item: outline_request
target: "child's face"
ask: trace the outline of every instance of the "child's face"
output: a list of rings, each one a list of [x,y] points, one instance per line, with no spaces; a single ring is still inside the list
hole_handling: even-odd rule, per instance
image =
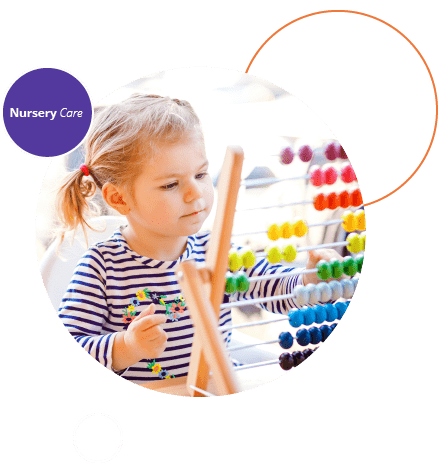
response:
[[[208,162],[205,155],[204,144],[194,137],[161,147],[156,156],[150,163],[147,158],[143,171],[134,182],[134,200],[130,206],[130,211],[127,217],[134,227],[165,236],[186,236],[194,234],[199,231],[212,209],[214,194],[212,181],[208,171]]]

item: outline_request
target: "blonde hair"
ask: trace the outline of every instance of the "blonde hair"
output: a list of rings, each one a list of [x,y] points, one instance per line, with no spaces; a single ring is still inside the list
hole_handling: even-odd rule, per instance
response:
[[[56,231],[61,245],[67,231],[75,231],[81,225],[88,245],[86,227],[93,229],[87,222],[86,217],[99,214],[97,206],[90,201],[98,187],[101,191],[105,183],[109,182],[130,192],[134,181],[141,171],[146,157],[154,157],[160,145],[174,143],[184,138],[195,134],[203,143],[203,136],[199,120],[191,105],[186,101],[153,95],[135,93],[127,99],[97,111],[85,142],[85,161],[89,174],[88,179],[82,170],[78,169],[68,174],[59,188],[56,199],[56,211],[61,227]]]

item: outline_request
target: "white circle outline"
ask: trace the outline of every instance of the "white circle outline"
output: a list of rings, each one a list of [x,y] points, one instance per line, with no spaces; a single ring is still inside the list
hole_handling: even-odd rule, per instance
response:
[[[82,459],[87,461],[90,463],[106,463],[111,460],[121,451],[122,445],[123,435],[122,428],[117,420],[113,417],[111,415],[105,414],[102,412],[94,412],[94,413],[86,415],[81,419],[78,422],[73,430],[73,446],[78,454]],[[84,455],[80,452],[76,443],[76,433],[80,425],[87,419],[96,415],[101,415],[102,417],[106,417],[112,421],[118,427],[120,438],[119,443],[118,449],[114,452],[112,456],[103,460],[93,460]]]
[[[1,109],[2,125],[6,135],[11,143],[16,148],[22,153],[38,159],[54,159],[54,158],[69,154],[79,147],[84,141],[92,126],[93,118],[95,114],[93,99],[88,88],[87,89],[86,85],[79,77],[69,70],[58,67],[55,65],[41,65],[43,66],[34,67],[26,70],[19,75],[10,83],[3,96]],[[28,152],[23,149],[14,142],[9,134],[5,124],[3,120],[3,105],[9,90],[19,78],[28,73],[39,69],[57,69],[66,72],[76,78],[82,85],[86,91],[89,96],[92,107],[92,117],[90,121],[89,128],[81,141],[78,145],[64,154],[54,155],[51,157],[44,157],[40,155],[35,155]]]

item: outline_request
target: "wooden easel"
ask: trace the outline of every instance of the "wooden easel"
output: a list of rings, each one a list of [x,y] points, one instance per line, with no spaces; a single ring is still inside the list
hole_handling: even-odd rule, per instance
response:
[[[172,394],[204,397],[205,395],[192,387],[218,395],[232,394],[240,391],[224,342],[218,330],[218,323],[221,303],[223,299],[230,246],[230,242],[244,156],[241,148],[229,146],[227,150],[219,180],[217,210],[204,267],[197,267],[194,261],[189,260],[181,263],[177,268],[176,273],[190,311],[195,330],[188,376],[184,378],[168,379],[145,384],[147,388]],[[210,380],[210,371],[213,372]]]

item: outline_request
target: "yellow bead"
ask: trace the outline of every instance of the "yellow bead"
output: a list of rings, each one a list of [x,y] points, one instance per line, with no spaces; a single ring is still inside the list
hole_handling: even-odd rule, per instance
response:
[[[348,235],[346,240],[350,243],[347,245],[347,249],[352,253],[357,253],[361,251],[362,249],[362,242],[359,235],[356,233],[352,233]]]
[[[254,253],[251,249],[247,248],[243,248],[239,253],[240,258],[241,256],[242,263],[244,268],[250,268],[255,265],[256,258]]]
[[[356,230],[356,220],[354,215],[351,211],[347,211],[343,213],[341,217],[343,221],[342,226],[346,232],[352,232]]]
[[[286,262],[290,262],[294,261],[297,255],[297,251],[295,247],[291,244],[288,244],[282,248],[282,257]]]
[[[269,228],[267,234],[268,238],[273,241],[274,241],[280,238],[281,236],[281,231],[280,227],[276,224],[272,224]]]
[[[241,257],[239,255],[236,251],[231,251],[229,254],[229,270],[232,272],[239,270],[243,264],[242,261]]]
[[[361,244],[361,251],[365,251],[366,239],[366,232],[362,232],[359,236]]]
[[[298,220],[297,220],[292,224],[293,228],[293,234],[297,237],[301,237],[307,234],[308,230],[308,228],[304,220],[300,219]]]
[[[282,224],[280,229],[281,231],[281,237],[286,238],[284,239],[289,239],[293,234],[292,225],[288,222],[286,222]]]
[[[267,247],[265,250],[267,254],[267,260],[271,263],[279,263],[281,260],[281,252],[279,248],[277,247]]]
[[[366,229],[366,223],[364,210],[357,210],[354,214],[355,220],[356,230],[363,231],[367,230]]]

